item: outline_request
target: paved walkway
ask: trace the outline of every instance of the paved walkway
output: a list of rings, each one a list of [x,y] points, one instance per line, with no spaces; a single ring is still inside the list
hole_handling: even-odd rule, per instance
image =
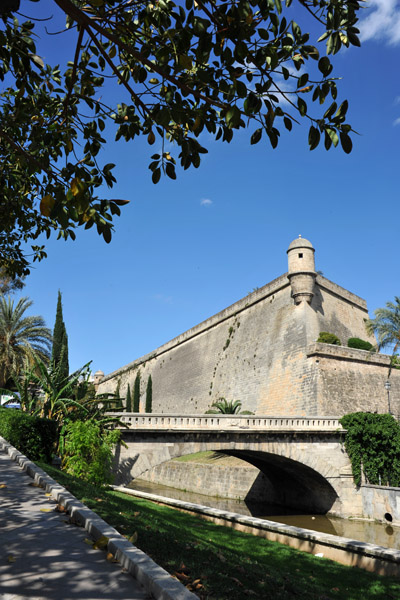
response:
[[[64,514],[55,511],[56,502],[47,496],[44,490],[33,485],[33,481],[5,452],[0,450],[0,600],[142,600],[151,598],[131,575],[123,571],[118,563],[107,562],[105,551],[91,548],[84,540],[89,537],[84,529],[68,523],[68,517]]]

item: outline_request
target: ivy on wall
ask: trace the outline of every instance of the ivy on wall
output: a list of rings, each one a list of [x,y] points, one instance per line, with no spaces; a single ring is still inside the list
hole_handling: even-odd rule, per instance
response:
[[[397,421],[390,414],[381,414],[358,412],[348,414],[341,418],[340,422],[347,431],[345,439],[345,448],[351,462],[355,485],[360,486],[363,473],[367,482],[374,485],[400,487],[400,427]]]

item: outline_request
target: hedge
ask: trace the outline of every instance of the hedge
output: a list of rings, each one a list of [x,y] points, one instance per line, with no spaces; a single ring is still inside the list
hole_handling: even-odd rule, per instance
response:
[[[56,422],[47,419],[43,419],[29,415],[17,409],[5,408],[0,408],[0,435],[4,437],[7,441],[30,459],[34,461],[40,461],[51,462],[58,436],[58,426]]]
[[[358,349],[370,351],[375,347],[371,343],[362,339],[356,337],[354,338],[349,338],[347,343],[348,347]]]

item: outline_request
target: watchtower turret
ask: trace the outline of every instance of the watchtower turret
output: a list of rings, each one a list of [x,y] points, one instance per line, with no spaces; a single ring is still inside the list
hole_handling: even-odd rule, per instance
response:
[[[310,241],[300,237],[292,241],[287,251],[288,257],[288,276],[291,286],[291,293],[296,305],[304,302],[311,303],[314,293],[314,285],[316,276],[314,255],[315,251]]]
[[[98,387],[101,381],[104,377],[104,372],[101,370],[99,370],[94,373],[93,382],[96,393],[98,388]]]

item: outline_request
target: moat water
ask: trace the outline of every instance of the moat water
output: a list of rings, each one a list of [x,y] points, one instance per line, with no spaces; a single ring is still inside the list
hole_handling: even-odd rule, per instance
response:
[[[132,489],[157,495],[216,508],[226,511],[252,516],[298,527],[326,533],[391,548],[400,549],[400,528],[389,524],[379,523],[369,521],[345,519],[325,515],[311,514],[300,514],[293,509],[262,503],[250,503],[240,500],[218,498],[202,494],[180,490],[170,487],[136,479],[128,486]]]

